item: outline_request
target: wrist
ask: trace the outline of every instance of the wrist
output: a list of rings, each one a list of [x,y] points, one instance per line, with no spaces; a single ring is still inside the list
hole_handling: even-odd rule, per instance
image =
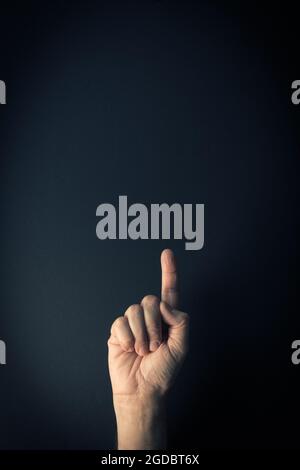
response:
[[[117,424],[118,438],[118,450],[163,449],[166,447],[166,420],[165,399],[161,396],[152,394],[147,396],[125,395],[114,395],[113,398]]]

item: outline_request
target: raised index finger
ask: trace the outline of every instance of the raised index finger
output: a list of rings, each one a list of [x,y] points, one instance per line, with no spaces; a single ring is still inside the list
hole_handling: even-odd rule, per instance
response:
[[[176,267],[175,257],[171,249],[164,249],[161,255],[162,283],[161,292],[161,300],[169,304],[171,308],[178,308],[178,277]]]

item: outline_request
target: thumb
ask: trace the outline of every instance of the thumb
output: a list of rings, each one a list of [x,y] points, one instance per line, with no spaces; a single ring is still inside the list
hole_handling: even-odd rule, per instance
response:
[[[164,321],[169,327],[167,343],[172,353],[174,354],[176,359],[180,359],[180,358],[185,356],[188,350],[189,321],[189,317],[187,313],[171,308],[167,303],[162,301],[160,304],[160,310]]]

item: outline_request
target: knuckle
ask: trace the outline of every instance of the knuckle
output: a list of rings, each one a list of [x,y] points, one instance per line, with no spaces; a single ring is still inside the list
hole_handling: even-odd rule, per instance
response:
[[[112,336],[122,325],[124,321],[124,317],[121,316],[116,318],[111,326],[111,329],[110,332]]]
[[[118,328],[123,325],[124,321],[124,317],[120,316],[121,317],[117,317],[114,322],[112,326],[112,329]]]
[[[173,287],[164,287],[163,291],[165,295],[166,294],[175,294],[177,293],[177,289]]]
[[[142,300],[142,304],[145,306],[150,307],[154,307],[158,306],[160,302],[157,296],[153,295],[146,295]]]
[[[140,305],[136,304],[132,304],[127,310],[125,314],[127,316],[136,316],[140,315],[141,311],[142,310]]]

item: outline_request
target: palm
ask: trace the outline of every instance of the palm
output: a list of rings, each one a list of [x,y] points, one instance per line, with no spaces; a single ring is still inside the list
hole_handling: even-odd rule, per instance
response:
[[[136,352],[124,352],[118,344],[111,344],[109,356],[109,366],[114,394],[135,394],[144,391],[150,387],[153,391],[163,392],[168,389],[177,366],[177,361],[173,358],[168,344],[164,341],[157,350],[143,357],[139,356]]]

